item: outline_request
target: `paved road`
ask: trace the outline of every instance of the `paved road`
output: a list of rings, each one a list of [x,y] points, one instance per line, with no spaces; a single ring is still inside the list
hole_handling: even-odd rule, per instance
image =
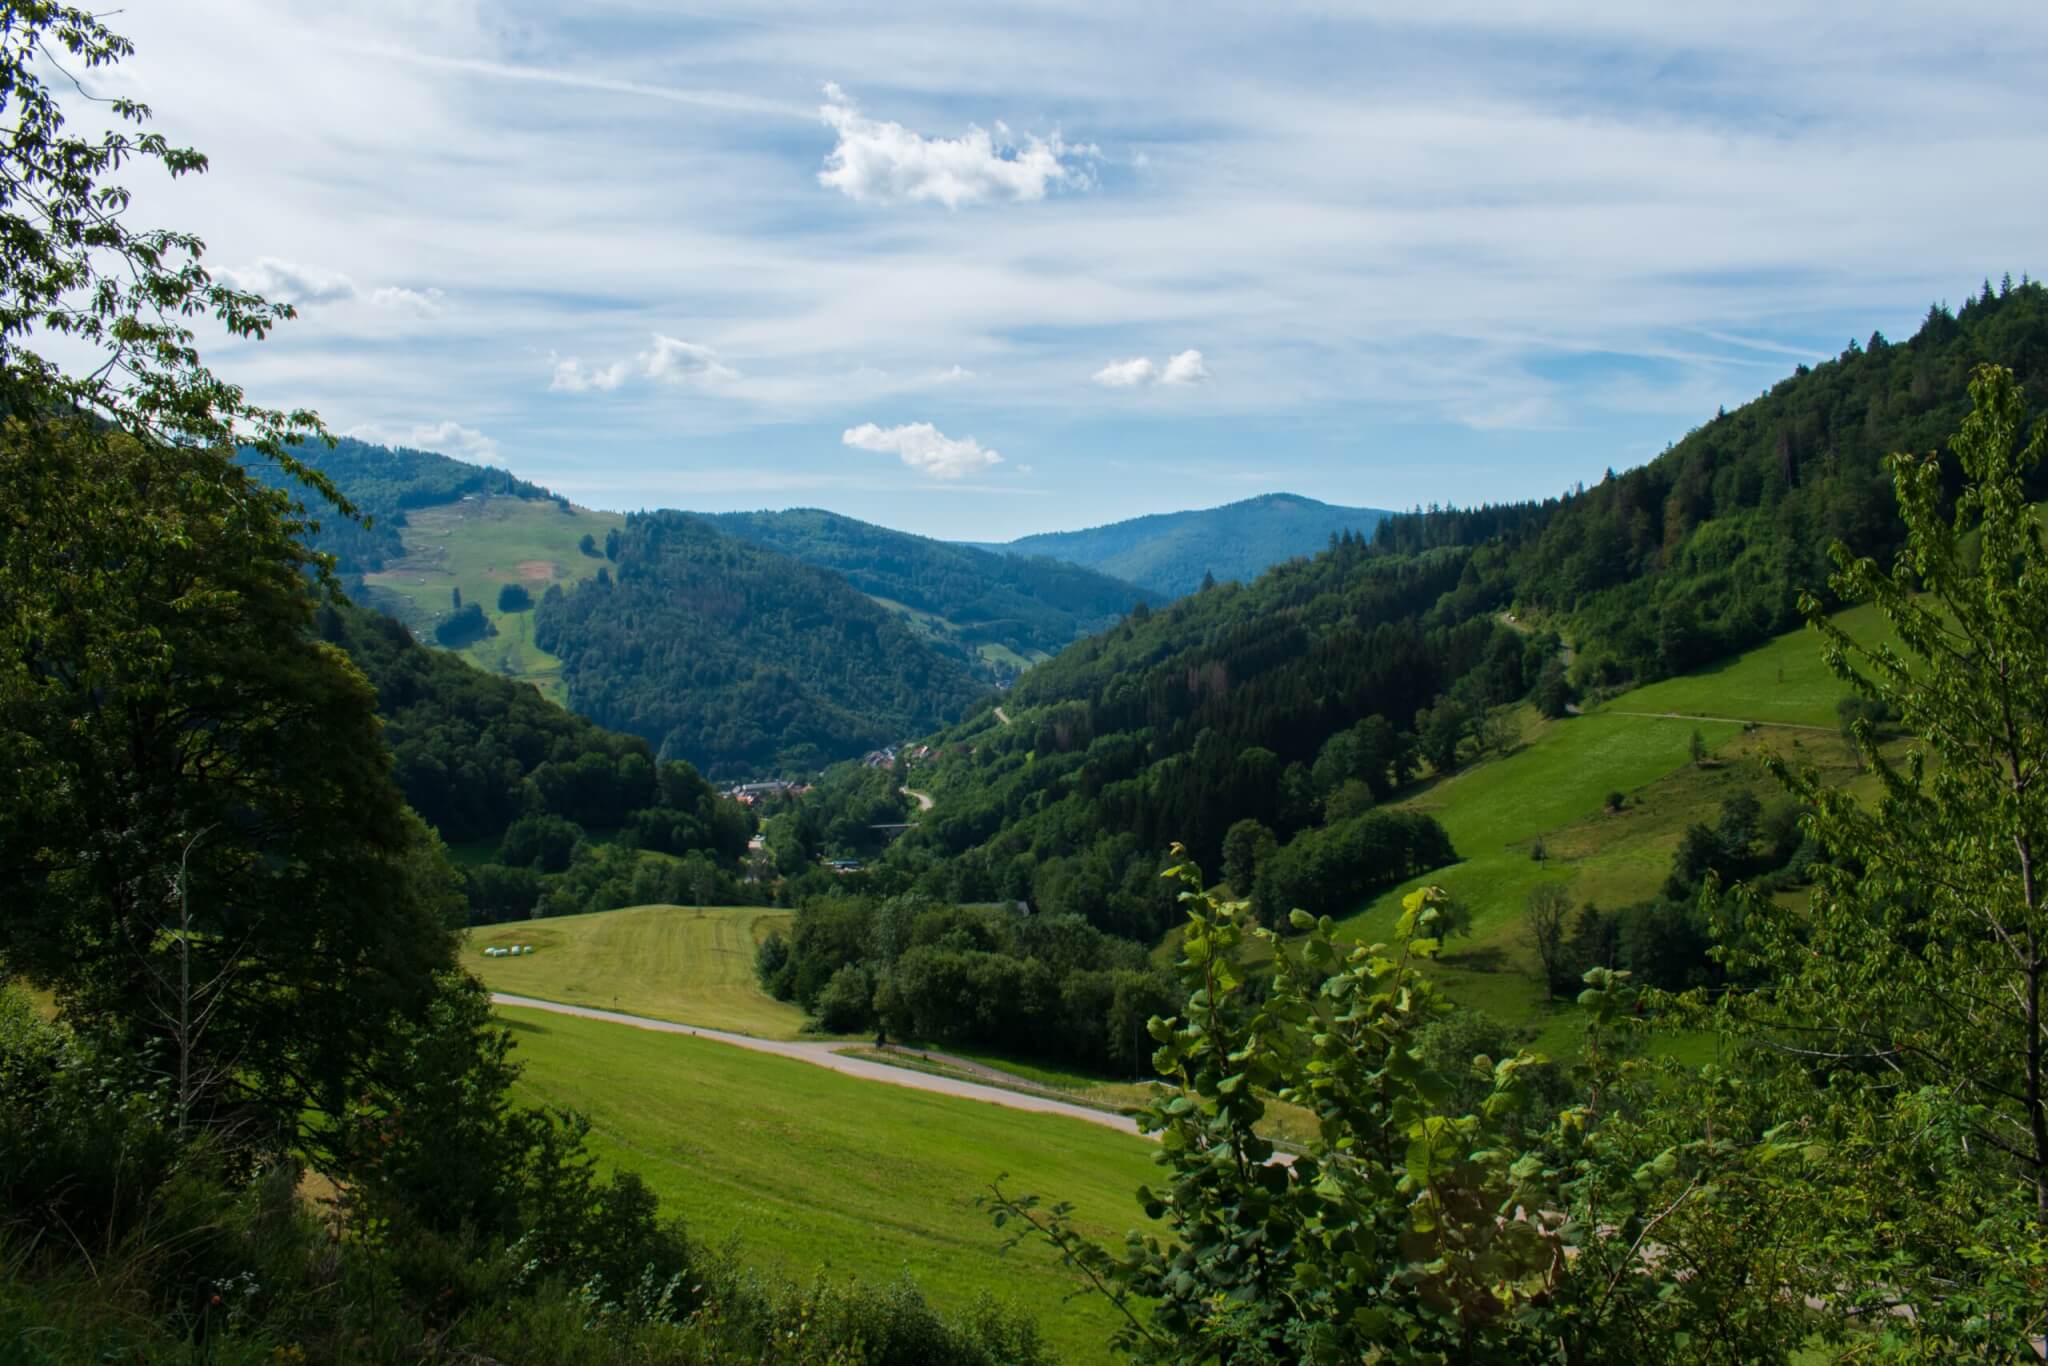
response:
[[[1002,706],[998,705],[993,710],[995,717],[1001,724],[1006,726],[1011,724],[1011,720]]]
[[[1136,1121],[1126,1116],[1059,1100],[897,1067],[840,1053],[847,1044],[807,1041],[779,1041],[648,1018],[609,1010],[571,1005],[504,993],[492,993],[494,1004],[547,1011],[665,1033],[681,1034],[803,1061],[867,1080],[986,1102],[1024,1111],[1061,1115],[1137,1135]]]
[[[901,793],[913,799],[920,812],[928,812],[933,809],[934,799],[927,793],[903,786],[899,789]]]

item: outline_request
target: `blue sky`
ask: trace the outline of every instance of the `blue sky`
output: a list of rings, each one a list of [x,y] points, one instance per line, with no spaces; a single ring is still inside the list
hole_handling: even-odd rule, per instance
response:
[[[201,232],[216,270],[299,304],[301,316],[261,346],[217,341],[208,359],[264,401],[315,406],[335,430],[502,463],[592,506],[724,509],[816,505],[931,535],[990,540],[1287,489],[1337,502],[1391,507],[1541,496],[1649,458],[1699,422],[1876,329],[1907,335],[1934,299],[1958,300],[1984,277],[2048,271],[2048,8],[2037,3],[1920,5],[1559,3],[1198,6],[1059,4],[494,3],[488,0],[183,0],[120,14],[139,56],[99,85],[144,97],[166,132],[211,154],[212,172],[169,188],[138,183],[138,213]]]

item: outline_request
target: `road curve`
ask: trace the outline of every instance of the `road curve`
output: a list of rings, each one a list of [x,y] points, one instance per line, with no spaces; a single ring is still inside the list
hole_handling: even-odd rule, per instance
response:
[[[600,1009],[494,992],[493,1004],[546,1011],[659,1032],[685,1035],[802,1061],[868,1080],[985,1102],[1019,1110],[1065,1116],[1143,1137],[1132,1117],[1045,1097],[874,1062],[839,1052],[847,1044],[804,1041],[779,1041]]]
[[[916,804],[920,812],[928,812],[932,810],[934,805],[934,800],[928,793],[903,786],[898,789],[902,794],[911,798]]]

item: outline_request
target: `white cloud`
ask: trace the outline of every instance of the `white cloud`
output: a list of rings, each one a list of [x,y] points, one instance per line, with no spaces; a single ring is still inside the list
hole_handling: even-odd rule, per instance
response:
[[[712,348],[653,333],[651,348],[640,353],[638,359],[641,372],[648,380],[672,384],[694,381],[713,382],[737,378],[738,372],[720,362]]]
[[[619,387],[629,375],[628,362],[618,361],[603,367],[585,367],[579,358],[572,356],[555,360],[549,388],[554,391],[571,392],[584,392],[590,390],[610,391]]]
[[[990,199],[1040,201],[1055,184],[1085,188],[1092,180],[1084,163],[1098,153],[1093,145],[1068,145],[1057,132],[1046,138],[1028,134],[1019,145],[1003,124],[997,122],[995,135],[975,125],[959,138],[927,138],[897,123],[868,119],[836,84],[827,83],[819,117],[839,135],[817,180],[857,201],[900,202],[938,202],[950,209]]]
[[[1170,357],[1161,371],[1159,382],[1165,385],[1188,385],[1198,383],[1208,378],[1208,373],[1200,350],[1190,348]]]
[[[1199,383],[1209,377],[1201,351],[1191,348],[1170,356],[1162,366],[1143,356],[1112,362],[1096,372],[1092,377],[1096,384],[1109,388],[1128,389],[1153,385],[1184,386]]]
[[[445,295],[436,287],[420,291],[398,286],[384,286],[371,290],[366,297],[373,306],[422,318],[438,316],[443,310]]]
[[[720,361],[714,349],[654,332],[649,347],[630,360],[616,360],[604,365],[587,365],[578,357],[549,354],[553,364],[548,389],[558,392],[616,391],[632,378],[673,386],[689,383],[710,384],[738,380],[739,372]]]
[[[872,451],[897,454],[905,465],[938,479],[959,479],[1002,463],[1003,457],[994,450],[983,447],[974,437],[948,438],[927,421],[884,428],[868,422],[842,432],[842,441],[846,446]]]
[[[1093,379],[1097,384],[1111,388],[1135,388],[1151,382],[1156,377],[1156,367],[1150,359],[1142,356],[1110,363],[1094,374]]]
[[[272,257],[261,257],[252,265],[240,268],[223,268],[217,274],[236,288],[258,293],[275,302],[297,305],[332,302],[353,298],[357,295],[356,285],[345,275]]]
[[[300,306],[362,301],[378,309],[419,318],[435,317],[444,311],[445,297],[439,288],[420,290],[392,285],[364,289],[345,273],[266,256],[245,267],[220,269],[217,273],[226,284],[257,293],[272,301]]]
[[[415,425],[408,428],[376,423],[359,424],[344,431],[343,435],[372,443],[430,451],[474,460],[495,461],[499,454],[499,443],[479,430],[450,420]]]

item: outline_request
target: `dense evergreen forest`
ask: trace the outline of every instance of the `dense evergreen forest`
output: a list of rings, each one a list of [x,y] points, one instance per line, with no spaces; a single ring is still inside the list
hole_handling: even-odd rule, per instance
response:
[[[311,548],[335,556],[337,569],[346,576],[376,571],[404,554],[401,536],[406,510],[452,502],[470,494],[553,500],[566,506],[566,500],[505,470],[459,461],[439,454],[401,447],[387,447],[340,436],[330,446],[323,442],[301,442],[292,448],[298,459],[328,477],[361,515],[361,520],[341,515],[329,501],[294,478],[291,473],[254,450],[244,449],[238,458],[256,480],[304,499],[314,522],[306,541]]]
[[[536,609],[535,643],[561,657],[573,707],[608,727],[643,736],[666,758],[685,758],[713,776],[804,770],[925,732],[964,710],[983,688],[962,662],[931,649],[896,617],[834,575],[738,540],[690,513],[660,512],[633,515],[617,541],[612,571],[566,592],[551,587]]]
[[[1002,644],[1022,653],[1054,653],[1075,639],[1113,624],[1136,603],[1154,601],[1156,594],[1110,576],[1044,556],[1006,555],[902,533],[818,509],[722,514],[706,518],[737,537],[836,572],[861,591],[943,618],[956,628],[963,645]]]
[[[1149,515],[1087,529],[1037,534],[983,548],[1020,556],[1047,557],[1087,567],[1145,587],[1168,599],[1196,591],[1206,579],[1249,581],[1277,563],[1317,552],[1331,535],[1370,533],[1385,513],[1377,509],[1333,506],[1295,494],[1265,494],[1216,508]]]

